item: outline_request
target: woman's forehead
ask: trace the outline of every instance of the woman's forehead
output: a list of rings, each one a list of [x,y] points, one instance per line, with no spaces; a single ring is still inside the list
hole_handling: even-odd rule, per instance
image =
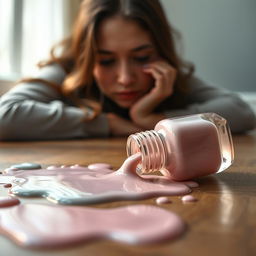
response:
[[[142,28],[136,21],[132,20],[128,20],[118,16],[108,18],[101,22],[97,32],[97,43],[98,49],[113,51],[118,49],[123,48],[127,50],[132,50],[137,48],[143,45],[152,45],[152,41],[149,32]]]

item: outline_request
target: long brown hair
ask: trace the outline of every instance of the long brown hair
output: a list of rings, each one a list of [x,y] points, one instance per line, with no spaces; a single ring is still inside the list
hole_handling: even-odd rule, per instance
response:
[[[151,34],[152,38],[160,56],[170,63],[173,67],[177,69],[178,77],[175,84],[175,89],[180,90],[184,88],[186,83],[186,79],[193,71],[193,67],[181,60],[178,55],[175,46],[175,38],[177,33],[170,25],[162,7],[158,0],[82,0],[80,10],[72,31],[71,36],[52,48],[51,53],[51,57],[48,61],[39,63],[40,67],[54,63],[58,63],[66,71],[67,75],[61,87],[45,81],[47,84],[56,88],[59,87],[63,95],[73,100],[79,107],[83,105],[78,99],[77,92],[83,89],[87,94],[85,95],[89,100],[91,88],[94,83],[93,70],[95,60],[96,44],[96,36],[99,25],[105,18],[117,15],[121,16],[125,18],[134,20]],[[95,104],[92,106],[88,100],[85,104],[99,111]],[[61,46],[62,52],[58,57],[55,53]]]

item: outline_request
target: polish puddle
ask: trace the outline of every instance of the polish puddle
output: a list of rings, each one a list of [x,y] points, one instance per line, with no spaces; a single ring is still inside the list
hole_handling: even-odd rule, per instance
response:
[[[110,209],[99,209],[77,206],[69,206],[30,204],[22,204],[17,206],[1,209],[0,214],[0,231],[19,245],[31,248],[53,248],[69,246],[93,240],[108,239],[131,244],[148,244],[168,241],[179,237],[185,230],[185,225],[179,216],[171,212],[155,206],[145,205],[134,205]]]
[[[0,207],[0,233],[4,234],[18,244],[25,247],[48,248],[67,246],[97,239],[108,239],[133,244],[150,244],[173,239],[181,235],[185,230],[185,223],[179,216],[172,212],[153,205],[134,205],[109,209],[99,209],[83,206],[85,205],[125,200],[138,200],[162,196],[186,195],[190,193],[193,187],[198,187],[197,183],[192,181],[180,182],[175,182],[163,176],[151,175],[138,176],[135,169],[140,161],[140,155],[133,155],[126,160],[118,171],[113,171],[108,164],[94,164],[84,167],[79,165],[58,167],[53,166],[43,169],[24,170],[14,167],[5,170],[4,175],[0,175],[0,184],[11,184],[8,189],[11,197],[8,206],[8,198],[2,199],[3,203]],[[43,197],[56,204],[19,204],[19,200],[14,197]]]
[[[9,192],[13,195],[24,197],[44,197],[48,200],[55,203],[67,205],[84,205],[102,203],[123,200],[138,200],[145,199],[157,196],[165,196],[184,195],[191,192],[191,187],[198,186],[194,181],[183,182],[175,182],[163,176],[153,175],[149,175],[139,176],[136,172],[137,165],[140,160],[139,156],[132,156],[126,160],[119,170],[114,171],[106,167],[102,164],[98,166],[97,164],[84,167],[76,165],[69,167],[56,167],[52,166],[45,169],[30,170],[6,169],[7,175],[14,175],[13,185]]]

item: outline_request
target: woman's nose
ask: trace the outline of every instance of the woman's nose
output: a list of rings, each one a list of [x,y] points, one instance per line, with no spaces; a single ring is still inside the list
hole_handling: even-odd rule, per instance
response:
[[[128,86],[134,82],[135,76],[132,66],[127,63],[123,63],[122,65],[121,63],[118,72],[118,83],[124,86]]]

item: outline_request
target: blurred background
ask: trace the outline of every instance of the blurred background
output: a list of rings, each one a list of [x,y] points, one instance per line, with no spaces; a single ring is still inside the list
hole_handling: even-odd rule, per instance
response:
[[[218,86],[227,88],[234,91],[256,91],[256,0],[175,0],[162,0],[163,5],[166,7],[166,12],[172,24],[181,32],[183,45],[183,51],[184,57],[195,64],[197,74],[205,80],[211,81]]]
[[[178,46],[183,58],[195,64],[197,76],[217,86],[226,88],[233,91],[242,91],[250,97],[256,90],[255,78],[256,70],[256,0],[161,0],[171,24],[181,33],[182,37],[178,42]],[[37,70],[36,66],[37,62],[48,57],[51,46],[69,34],[81,0],[0,0],[0,29],[1,33],[0,48],[0,86],[24,76],[30,76]]]

